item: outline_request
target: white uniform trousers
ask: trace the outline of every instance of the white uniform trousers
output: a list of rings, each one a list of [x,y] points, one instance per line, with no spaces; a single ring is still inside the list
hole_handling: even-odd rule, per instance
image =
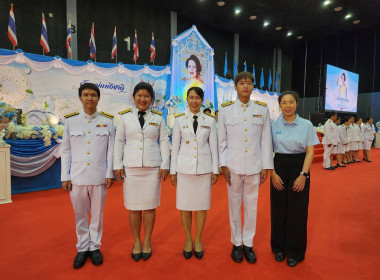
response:
[[[242,242],[245,246],[252,247],[253,245],[253,239],[256,230],[257,208],[258,195],[259,191],[260,174],[248,175],[242,175],[236,174],[230,171],[231,177],[231,186],[227,186],[228,191],[229,213],[231,232],[231,242],[236,246],[241,246]],[[242,232],[241,211],[242,199],[244,203],[244,218],[243,235]]]
[[[101,239],[103,231],[103,215],[105,202],[107,191],[105,185],[101,184],[102,185],[93,185],[89,186],[83,185],[72,185],[72,189],[70,193],[70,196],[75,215],[77,239],[77,248],[78,252],[87,251],[91,251],[99,249],[101,244]],[[91,214],[91,220],[89,225],[88,218],[89,211]]]
[[[324,146],[323,163],[323,167],[325,168],[329,168],[331,165],[330,155],[332,154],[334,147],[335,146],[331,144],[329,148],[327,144],[322,145]]]

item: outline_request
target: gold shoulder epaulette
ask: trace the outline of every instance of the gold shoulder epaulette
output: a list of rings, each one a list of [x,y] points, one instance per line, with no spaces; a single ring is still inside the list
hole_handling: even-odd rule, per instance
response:
[[[228,106],[234,103],[234,101],[230,101],[228,102],[222,103],[221,106],[224,107]]]
[[[65,119],[66,117],[66,119],[79,114],[79,112],[73,112],[75,113],[71,113],[64,116]]]
[[[266,103],[259,101],[256,100],[253,102],[259,105],[267,107],[267,103]]]
[[[119,115],[123,115],[124,114],[132,111],[131,107],[130,109],[129,107],[128,109],[118,112]]]
[[[182,113],[175,115],[175,118],[185,115],[184,111],[183,113]]]
[[[215,118],[215,116],[209,113],[204,113],[207,115],[213,118]]]
[[[100,115],[101,115],[108,118],[112,119],[115,117],[111,114],[109,114],[105,112],[101,111],[100,110]]]
[[[151,110],[151,112],[159,115],[163,115],[163,113],[155,110]]]

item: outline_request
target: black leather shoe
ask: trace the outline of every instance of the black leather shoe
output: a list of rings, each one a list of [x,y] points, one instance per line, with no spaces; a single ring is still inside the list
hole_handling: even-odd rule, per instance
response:
[[[340,165],[338,164],[339,167],[346,167],[346,165]]]
[[[183,250],[183,254],[185,258],[186,259],[190,259],[192,256],[193,252],[191,251],[187,251]]]
[[[200,258],[201,260],[204,254],[204,251],[203,250],[199,252],[195,251],[194,252],[195,257],[200,260]]]
[[[330,170],[335,170],[335,168],[331,166],[327,168],[325,168],[323,169]]]
[[[85,252],[78,252],[74,260],[74,262],[73,267],[77,269],[82,267],[84,264],[87,258],[89,253],[88,251],[83,251]]]
[[[285,254],[284,254],[280,252],[281,253],[276,253],[275,252],[274,257],[277,262],[282,262],[285,258]]]
[[[103,262],[103,257],[99,249],[92,251],[89,252],[89,253],[91,257],[92,263],[96,266],[101,265]]]
[[[235,262],[240,263],[241,263],[243,259],[242,252],[242,248],[241,246],[237,246],[233,245],[231,256],[231,257]]]
[[[133,248],[132,251],[132,255],[131,253],[133,260],[137,261],[136,262],[140,260],[142,256],[142,252],[138,253],[133,253]]]
[[[152,250],[151,248],[151,252],[147,253],[143,252],[141,253],[143,261],[144,260],[145,261],[149,259],[152,255]]]
[[[253,250],[253,247],[249,247],[244,245],[243,246],[244,255],[246,259],[249,263],[256,263],[257,259],[257,258]]]
[[[298,261],[290,257],[287,258],[287,263],[289,267],[295,267],[298,263]]]

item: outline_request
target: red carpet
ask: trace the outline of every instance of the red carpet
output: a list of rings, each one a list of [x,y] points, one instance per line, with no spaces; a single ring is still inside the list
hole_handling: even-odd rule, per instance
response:
[[[183,258],[184,235],[181,226],[178,212],[175,208],[175,188],[166,181],[162,187],[161,205],[158,209],[156,224],[152,240],[153,256],[147,261],[134,262],[131,257],[132,239],[128,222],[128,212],[123,208],[122,189],[121,185],[115,185],[110,189],[106,202],[102,250],[104,257],[104,265],[97,267],[93,266],[89,258],[83,268],[75,271],[71,266],[76,253],[76,238],[73,212],[68,194],[59,189],[14,195],[13,203],[0,205],[0,279],[164,279],[244,279],[315,279],[379,279],[380,243],[378,239],[380,230],[380,212],[378,207],[380,200],[380,150],[371,149],[373,163],[362,162],[332,171],[323,170],[321,161],[312,165],[312,175],[308,235],[308,248],[305,260],[294,268],[289,268],[285,262],[278,263],[274,260],[270,247],[269,179],[261,188],[259,198],[257,232],[254,241],[254,248],[259,260],[256,264],[248,264],[245,260],[240,264],[234,263],[229,256],[231,250],[226,187],[225,181],[221,176],[218,183],[213,189],[211,210],[209,211],[203,241],[205,257],[200,261],[193,257],[189,261]]]

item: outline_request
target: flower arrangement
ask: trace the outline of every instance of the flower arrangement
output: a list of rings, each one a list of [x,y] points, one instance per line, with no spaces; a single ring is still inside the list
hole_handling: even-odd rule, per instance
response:
[[[0,105],[0,123],[8,123],[14,119],[17,115],[17,110],[7,103],[1,102]]]
[[[170,113],[176,109],[183,103],[183,99],[182,97],[178,95],[174,95],[165,103],[165,107],[168,109],[169,113]]]
[[[63,125],[40,125],[36,126],[28,125],[15,125],[14,123],[10,123],[6,131],[4,139],[40,139],[44,141],[44,146],[50,146],[52,138],[56,140],[61,137],[62,137],[63,133],[64,127]]]

